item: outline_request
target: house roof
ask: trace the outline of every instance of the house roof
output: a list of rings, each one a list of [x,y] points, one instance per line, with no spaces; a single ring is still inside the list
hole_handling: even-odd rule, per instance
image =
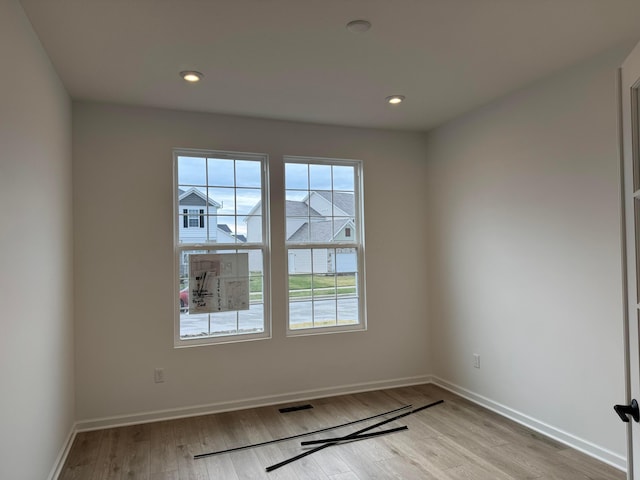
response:
[[[243,242],[243,243],[247,241],[246,236],[241,234],[234,234],[230,228],[227,224],[218,224],[217,226],[218,230],[220,230],[231,236],[235,237],[238,241]]]
[[[221,208],[222,205],[209,197],[195,187],[192,187],[186,190],[179,189],[179,205],[190,206],[205,206],[208,201],[208,205],[217,208]]]
[[[321,217],[322,215],[314,209],[309,207],[305,202],[301,201],[286,200],[286,215],[289,217]]]
[[[332,203],[346,214],[350,216],[354,216],[355,212],[355,208],[354,201],[355,195],[351,192],[342,192],[334,191],[332,197],[332,192],[328,191],[314,191],[314,193],[324,198],[328,201]]]
[[[287,241],[294,242],[305,242],[309,241],[319,243],[324,243],[331,242],[339,232],[343,230],[349,224],[353,225],[352,219],[333,219],[333,220],[306,222],[287,239]],[[307,230],[309,233],[309,238],[307,238]]]
[[[286,200],[285,202],[286,214],[289,217],[321,217],[323,215],[314,209],[309,207],[306,201]],[[334,197],[335,205],[343,211],[349,216],[353,216],[354,212],[353,193],[345,192],[334,192]],[[317,193],[331,203],[331,192],[320,192],[312,191],[311,194]],[[250,216],[261,206],[261,202],[258,202],[250,211],[247,215]]]

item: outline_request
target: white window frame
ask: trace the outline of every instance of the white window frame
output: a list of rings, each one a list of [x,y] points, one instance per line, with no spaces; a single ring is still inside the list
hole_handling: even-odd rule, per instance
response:
[[[174,194],[174,283],[175,287],[174,298],[174,347],[178,348],[258,340],[271,338],[271,283],[270,266],[271,262],[269,206],[269,164],[267,154],[180,148],[175,148],[173,152]],[[263,332],[256,333],[221,335],[213,335],[183,339],[180,335],[181,320],[180,303],[180,264],[183,252],[192,250],[223,251],[239,250],[243,251],[252,250],[258,250],[262,252],[263,267]],[[179,204],[178,160],[180,156],[237,160],[249,160],[260,161],[262,166],[261,173],[262,186],[261,191],[262,219],[262,242],[240,243],[221,243],[208,241],[202,242],[179,242],[179,236],[182,211]]]
[[[286,203],[285,199],[284,226],[285,250],[285,271],[287,276],[286,291],[287,306],[286,311],[286,333],[287,337],[351,332],[366,331],[367,328],[365,274],[364,207],[363,188],[363,162],[359,160],[340,159],[316,157],[294,156],[283,156],[283,169],[285,173],[284,186],[285,197],[286,199],[286,164],[290,163],[322,165],[347,166],[353,167],[355,172],[354,185],[355,206],[354,217],[354,227],[351,233],[351,239],[347,241],[324,243],[298,242],[298,243],[288,242],[286,229],[287,222]],[[357,278],[356,287],[358,318],[357,324],[303,328],[291,329],[290,324],[289,271],[290,251],[298,249],[315,249],[356,249],[357,255]]]

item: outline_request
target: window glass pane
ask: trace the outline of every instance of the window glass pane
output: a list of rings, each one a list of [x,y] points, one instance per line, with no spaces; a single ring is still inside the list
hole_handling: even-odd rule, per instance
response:
[[[311,216],[314,216],[325,219],[333,215],[333,196],[332,191],[320,190],[314,190],[309,193],[308,198],[305,198],[304,203],[309,205]]]
[[[289,303],[289,325],[291,329],[313,328],[313,315],[312,302],[308,299],[292,299]]]
[[[251,250],[249,254],[250,282],[250,301],[252,305],[263,303],[264,299],[264,281],[262,257],[262,252],[259,250]]]
[[[244,240],[248,242],[254,242],[259,243],[263,242],[262,225],[263,220],[261,215],[252,215],[247,217],[240,217],[238,225],[238,235],[243,235]]]
[[[332,190],[331,168],[332,169],[331,165],[322,165],[310,164],[309,167],[309,186],[310,190]]]
[[[257,189],[239,188],[236,191],[236,212],[238,215],[257,214],[259,215],[261,210],[261,190]],[[252,210],[257,209],[256,212]]]
[[[287,217],[306,217],[310,215],[309,205],[303,201],[308,195],[308,191],[297,191],[288,190],[286,193],[286,200],[285,204],[286,214]]]
[[[354,225],[351,218],[336,218],[333,223],[334,231],[334,241],[347,242],[355,242]]]
[[[333,241],[333,222],[330,220],[322,221],[316,220],[312,220],[309,225],[309,241],[313,243],[327,243]]]
[[[214,186],[235,186],[234,160],[209,158],[207,159],[208,165],[208,184]]]
[[[312,293],[314,299],[329,298],[335,297],[336,293],[335,275],[322,275],[314,274],[312,280]]]
[[[354,167],[350,166],[341,166],[333,165],[333,189],[335,190],[354,191],[355,179],[355,172]]]
[[[236,186],[241,187],[254,187],[261,188],[261,163],[256,161],[236,160]]]
[[[337,325],[336,314],[336,301],[333,299],[323,299],[319,300],[314,300],[313,303],[314,323],[314,327],[329,327]]]
[[[204,159],[199,157],[194,157],[178,156],[178,183],[182,185],[206,185],[206,164]]]
[[[331,256],[330,250],[316,248],[312,250],[312,272],[316,274],[322,274],[333,273],[329,267]]]
[[[178,188],[178,200],[181,208],[206,208],[207,204],[206,187],[197,187],[186,185],[180,185]]]
[[[236,224],[236,219],[237,217],[229,215],[230,216],[216,216],[212,217],[211,222],[212,225],[210,241],[218,243],[235,243],[236,241],[235,235],[237,234],[238,228]]]
[[[215,224],[211,224],[208,215],[199,213],[205,209],[183,209],[180,213],[178,221],[178,239],[180,243],[206,243],[211,235],[215,235]]]
[[[336,249],[335,268],[337,273],[353,273],[357,272],[357,253],[356,249],[343,248],[341,249]]]
[[[285,189],[297,189],[308,190],[309,186],[308,179],[308,168],[307,164],[285,163]]]
[[[199,205],[206,205],[206,187],[202,186],[179,185],[179,189],[178,194],[182,201],[187,200],[193,204],[196,200],[199,202]]]
[[[236,189],[232,188],[227,188],[217,187],[215,188],[209,188],[208,193],[210,201],[209,209],[212,214],[223,215],[235,215],[235,195]]]
[[[264,331],[263,320],[263,312],[264,306],[261,302],[260,304],[251,304],[250,310],[245,310],[238,312],[238,326],[240,333],[260,333]]]
[[[355,196],[353,192],[342,192],[334,191],[332,199],[333,207],[333,216],[345,216],[351,218],[355,218]]]
[[[347,298],[349,297],[340,297],[337,301],[337,312],[338,324],[341,325],[358,324],[358,299],[355,297]]]
[[[307,218],[287,218],[286,231],[287,241],[293,243],[301,243],[309,241],[309,226]]]
[[[357,294],[357,273],[341,273],[336,276],[337,293],[338,297],[342,298],[347,297],[351,297]]]
[[[211,335],[230,335],[238,333],[238,312],[230,311],[225,312],[217,312],[210,314],[211,320]]]
[[[203,337],[209,335],[209,317],[207,314],[189,315],[181,312],[180,333],[180,337],[184,339]]]
[[[288,252],[288,264],[289,272],[293,274],[309,274],[312,272],[311,251],[310,249],[290,249]],[[310,277],[305,280],[300,281],[304,281],[303,288],[310,288]]]

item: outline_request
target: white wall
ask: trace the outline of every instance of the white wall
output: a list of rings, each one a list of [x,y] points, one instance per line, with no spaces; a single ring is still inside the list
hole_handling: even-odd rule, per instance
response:
[[[426,347],[429,336],[425,302],[421,301],[426,290],[426,226],[422,214],[425,203],[424,134],[310,125],[255,119],[81,102],[74,103],[73,116],[76,291],[77,401],[78,420],[218,403],[308,390],[341,388],[348,385],[419,377],[432,371]],[[268,153],[270,158],[273,253],[273,339],[259,341],[181,349],[173,349],[172,152],[173,147],[182,147]],[[283,164],[284,154],[362,159],[364,163],[369,331],[364,332],[285,338],[285,302]],[[165,368],[166,383],[153,384],[153,367]],[[136,205],[143,210],[132,216],[128,206]]]
[[[74,394],[72,284],[71,116],[71,103],[17,0],[0,0],[0,61],[3,65],[0,83],[0,299],[2,309],[0,349],[0,479],[44,479],[49,475],[70,433],[74,419]]]
[[[478,110],[428,134],[426,149],[423,135],[313,125],[82,102],[74,104],[73,139],[77,419],[82,420],[228,402],[294,392],[340,389],[349,385],[421,378],[432,372],[449,385],[520,413],[621,459],[624,455],[624,430],[610,407],[624,398],[623,375],[614,72],[626,52],[609,53]],[[69,286],[71,282],[67,100],[15,1],[4,2],[0,14],[1,58],[21,57],[47,71],[21,79],[4,76],[0,95],[10,108],[2,112],[2,203],[4,224],[26,224],[27,237],[11,238],[3,226],[3,294],[10,298],[8,335],[2,335],[2,383],[12,394],[2,396],[2,452],[16,462],[2,459],[0,469],[18,464],[43,472],[52,462],[73,419],[72,333],[70,329]],[[173,147],[207,148],[268,153],[271,161],[273,223],[273,340],[183,349],[172,348],[173,323],[172,180],[171,151]],[[361,333],[285,338],[282,166],[283,154],[364,159],[369,331]],[[10,207],[12,196],[31,190],[30,207],[43,209],[48,235],[44,236]],[[51,287],[34,302],[23,286],[32,284],[31,270],[37,270]],[[36,438],[41,442],[42,461],[23,459]],[[153,384],[153,367],[165,367],[166,383]],[[471,368],[471,353],[482,355],[482,369]],[[139,205],[145,214],[130,215],[128,205]],[[429,291],[429,310],[423,300]]]
[[[598,57],[462,117],[428,134],[428,199],[430,222],[430,311],[434,374],[467,394],[478,395],[547,424],[563,439],[563,432],[578,437],[585,449],[591,441],[606,460],[615,462],[625,456],[625,429],[613,413],[612,404],[624,401],[622,306],[615,73],[628,49],[620,49]],[[481,369],[472,368],[472,354],[481,354]]]

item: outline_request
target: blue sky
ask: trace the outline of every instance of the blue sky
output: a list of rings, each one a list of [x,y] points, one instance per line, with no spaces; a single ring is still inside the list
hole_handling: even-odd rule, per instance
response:
[[[183,189],[195,187],[223,206],[217,213],[224,216],[239,215],[236,233],[246,235],[246,226],[242,221],[242,216],[247,214],[261,199],[261,163],[256,160],[241,160],[182,156],[178,156],[178,186]],[[309,190],[329,190],[354,191],[354,167],[349,165],[335,165],[296,163],[285,163],[285,177],[286,199],[291,200],[301,200],[307,195]],[[234,231],[233,218],[219,219],[219,223],[226,223]]]

